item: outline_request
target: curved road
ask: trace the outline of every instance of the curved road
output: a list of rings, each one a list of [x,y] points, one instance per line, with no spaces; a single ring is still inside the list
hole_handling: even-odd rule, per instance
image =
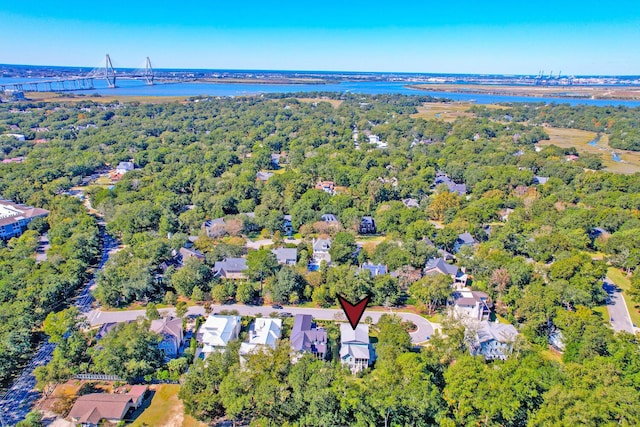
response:
[[[285,307],[281,310],[274,309],[270,306],[252,306],[237,304],[230,305],[211,305],[212,313],[218,313],[224,311],[236,310],[241,315],[249,315],[254,316],[258,314],[267,317],[274,312],[279,313],[288,312],[293,315],[300,314],[309,314],[319,320],[326,320],[347,321],[343,311],[339,309],[331,309],[296,307]],[[410,321],[417,325],[418,329],[410,334],[413,343],[418,344],[427,341],[433,333],[435,328],[439,328],[439,324],[432,324],[426,319],[414,313],[366,310],[362,318],[371,317],[373,323],[377,323],[382,314],[396,314],[404,320]],[[113,311],[105,311],[97,309],[87,313],[87,319],[92,326],[113,322],[121,322],[133,320],[145,316],[145,310]],[[188,311],[188,315],[205,315],[204,306],[191,306]],[[159,309],[160,313],[170,313],[175,314],[173,308]]]

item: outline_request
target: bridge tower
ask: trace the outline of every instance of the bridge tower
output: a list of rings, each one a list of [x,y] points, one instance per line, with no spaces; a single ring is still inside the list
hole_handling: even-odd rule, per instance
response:
[[[105,75],[108,85],[109,88],[115,88],[116,86],[116,73],[113,67],[109,54],[106,54],[105,69]]]
[[[149,57],[146,57],[146,61],[144,75],[145,80],[148,85],[153,85],[154,83],[154,72],[152,67],[151,62]]]

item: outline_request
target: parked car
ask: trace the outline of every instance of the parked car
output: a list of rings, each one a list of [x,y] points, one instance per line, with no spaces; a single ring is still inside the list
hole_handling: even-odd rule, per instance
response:
[[[288,312],[282,312],[281,314],[280,312],[280,317],[285,318],[293,317],[292,313]]]
[[[283,309],[283,306],[278,304],[275,304],[271,306],[273,307],[271,308],[276,309]]]

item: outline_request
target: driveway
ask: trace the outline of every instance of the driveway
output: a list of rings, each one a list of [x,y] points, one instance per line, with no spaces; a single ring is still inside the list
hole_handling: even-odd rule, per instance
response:
[[[627,307],[621,293],[621,290],[611,281],[608,278],[604,280],[603,288],[609,296],[610,301],[607,305],[611,325],[615,332],[624,331],[634,334],[634,328]]]
[[[342,310],[338,309],[291,307],[286,306],[279,311],[268,306],[250,306],[238,304],[230,305],[212,305],[212,313],[218,313],[222,311],[236,310],[241,315],[248,315],[253,316],[260,314],[267,318],[272,312],[288,312],[293,315],[300,314],[309,314],[319,320],[347,321]],[[87,314],[87,319],[92,326],[113,322],[121,322],[133,320],[145,316],[145,310],[113,311],[93,310]],[[418,344],[427,341],[439,325],[431,323],[426,319],[414,313],[400,312],[392,312],[405,320],[413,322],[419,329],[410,334],[413,343]],[[371,317],[373,323],[377,323],[382,314],[389,313],[389,311],[365,310],[363,318]],[[191,306],[187,313],[191,315],[205,315],[204,306]],[[158,310],[162,313],[174,313],[174,309],[168,308]]]

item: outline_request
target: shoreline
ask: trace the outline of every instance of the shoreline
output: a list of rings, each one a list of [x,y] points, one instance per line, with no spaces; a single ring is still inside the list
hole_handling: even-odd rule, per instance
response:
[[[525,86],[503,85],[479,85],[457,84],[410,84],[404,86],[405,88],[422,92],[439,92],[473,94],[500,96],[524,97],[539,98],[557,98],[603,100],[618,100],[635,101],[640,100],[640,86],[634,86],[619,87],[581,86]]]

